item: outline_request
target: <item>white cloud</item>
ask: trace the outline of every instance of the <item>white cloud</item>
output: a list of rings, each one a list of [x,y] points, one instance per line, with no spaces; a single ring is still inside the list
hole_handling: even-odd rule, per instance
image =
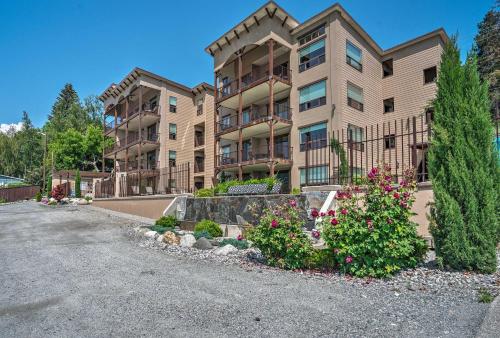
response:
[[[8,132],[11,128],[14,128],[16,132],[17,131],[21,130],[22,126],[22,122],[17,122],[19,123],[13,123],[9,124],[1,123],[0,126],[0,132],[4,133]]]

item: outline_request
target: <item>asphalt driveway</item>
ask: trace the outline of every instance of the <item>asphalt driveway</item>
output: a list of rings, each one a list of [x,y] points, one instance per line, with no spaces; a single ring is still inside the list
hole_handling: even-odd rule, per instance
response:
[[[130,222],[81,207],[49,208],[30,202],[0,206],[0,337],[81,337],[184,336],[188,337],[221,336],[361,336],[470,337],[475,335],[488,309],[487,305],[478,303],[473,297],[425,292],[408,292],[402,294],[381,286],[332,281],[319,277],[307,277],[297,273],[270,271],[263,269],[245,269],[236,265],[226,265],[171,256],[164,252],[143,247],[128,237],[125,230]]]

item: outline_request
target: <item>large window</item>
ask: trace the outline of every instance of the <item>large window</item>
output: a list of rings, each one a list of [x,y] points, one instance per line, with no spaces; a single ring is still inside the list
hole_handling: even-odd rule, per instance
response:
[[[304,48],[299,51],[299,72],[302,72],[308,69],[323,63],[325,62],[325,40],[323,39],[311,44]]]
[[[309,185],[328,184],[328,165],[320,166],[306,168],[299,168],[300,180],[300,185]],[[308,178],[306,181],[306,177]]]
[[[348,124],[347,135],[349,142],[352,142],[352,149],[359,151],[364,151],[364,146],[363,142],[364,136],[364,129],[361,127],[355,126],[357,125]]]
[[[169,139],[172,140],[176,140],[177,128],[176,124],[170,123],[169,126]]]
[[[174,167],[176,166],[176,151],[170,150],[169,153],[169,166]]]
[[[396,138],[395,134],[384,135],[384,149],[394,149],[396,146]]]
[[[300,47],[301,46],[325,34],[325,25],[322,25],[303,35],[298,39],[299,43]]]
[[[320,123],[311,126],[300,128],[299,131],[300,151],[322,148],[327,146],[327,123]]]
[[[172,96],[170,96],[169,99],[169,111],[173,113],[176,113],[177,109],[177,98]]]
[[[299,92],[299,111],[303,111],[324,105],[326,104],[326,81],[324,80],[302,88]]]
[[[363,111],[363,90],[360,88],[348,82],[347,87],[347,101],[348,105],[358,110]]]
[[[346,62],[357,70],[362,71],[362,53],[361,49],[357,47],[349,41],[346,41]]]

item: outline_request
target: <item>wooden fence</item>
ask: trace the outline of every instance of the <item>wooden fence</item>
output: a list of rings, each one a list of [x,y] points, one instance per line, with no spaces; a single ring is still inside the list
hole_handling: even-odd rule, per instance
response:
[[[1,199],[7,202],[13,202],[33,198],[40,190],[40,186],[21,186],[23,187],[0,188],[0,199]]]

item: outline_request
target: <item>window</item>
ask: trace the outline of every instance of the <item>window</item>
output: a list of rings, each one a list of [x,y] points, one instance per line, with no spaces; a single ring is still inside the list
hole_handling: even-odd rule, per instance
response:
[[[233,159],[231,157],[231,145],[221,146],[221,156],[220,165],[224,165],[231,164],[233,163]]]
[[[349,41],[346,41],[346,62],[351,66],[360,71],[362,71],[362,53],[361,49],[360,49],[354,45]]]
[[[221,130],[223,130],[227,129],[231,127],[231,115],[228,114],[228,115],[223,116],[221,120]]]
[[[352,149],[355,150],[360,151],[364,151],[364,145],[363,141],[364,135],[364,129],[355,125],[349,124],[348,123],[347,133],[348,133],[347,137],[349,142],[352,143]]]
[[[169,99],[169,111],[173,113],[176,113],[177,107],[177,98],[172,96],[170,96]]]
[[[311,126],[300,128],[299,131],[300,151],[304,151],[307,149],[314,149],[323,148],[327,146],[327,123],[320,123]]]
[[[325,40],[323,39],[311,44],[304,48],[299,51],[299,72],[302,72],[313,67],[325,62]]]
[[[303,35],[299,38],[298,37],[299,45],[299,46],[303,45],[325,34],[325,25],[322,25]]]
[[[383,73],[383,77],[387,77],[393,75],[393,59],[389,59],[382,62]]]
[[[384,149],[394,149],[396,146],[396,141],[395,134],[384,135]]]
[[[430,107],[426,109],[425,114],[425,120],[427,124],[432,123],[434,118],[434,108],[432,107]]]
[[[172,140],[176,140],[176,134],[177,128],[176,124],[170,123],[169,126],[169,139]]]
[[[384,100],[383,101],[384,109],[384,113],[389,113],[394,112],[394,98],[389,98]]]
[[[303,111],[324,105],[326,104],[326,81],[324,80],[305,87],[299,90],[299,111]]]
[[[424,84],[432,83],[436,81],[437,75],[437,71],[436,66],[432,67],[431,67],[424,70]]]
[[[169,166],[174,167],[176,166],[176,151],[170,150],[169,153]]]
[[[328,166],[315,166],[317,167],[303,168],[299,168],[300,180],[300,185],[309,185],[328,184]],[[306,181],[306,173],[308,178]]]
[[[147,140],[156,142],[158,139],[156,129],[156,124],[152,124],[154,125],[147,127]]]
[[[363,90],[360,88],[352,84],[348,83],[347,86],[347,91],[348,105],[358,110],[363,111]]]
[[[197,100],[197,115],[202,115],[203,113],[203,102],[204,102],[202,98]]]

